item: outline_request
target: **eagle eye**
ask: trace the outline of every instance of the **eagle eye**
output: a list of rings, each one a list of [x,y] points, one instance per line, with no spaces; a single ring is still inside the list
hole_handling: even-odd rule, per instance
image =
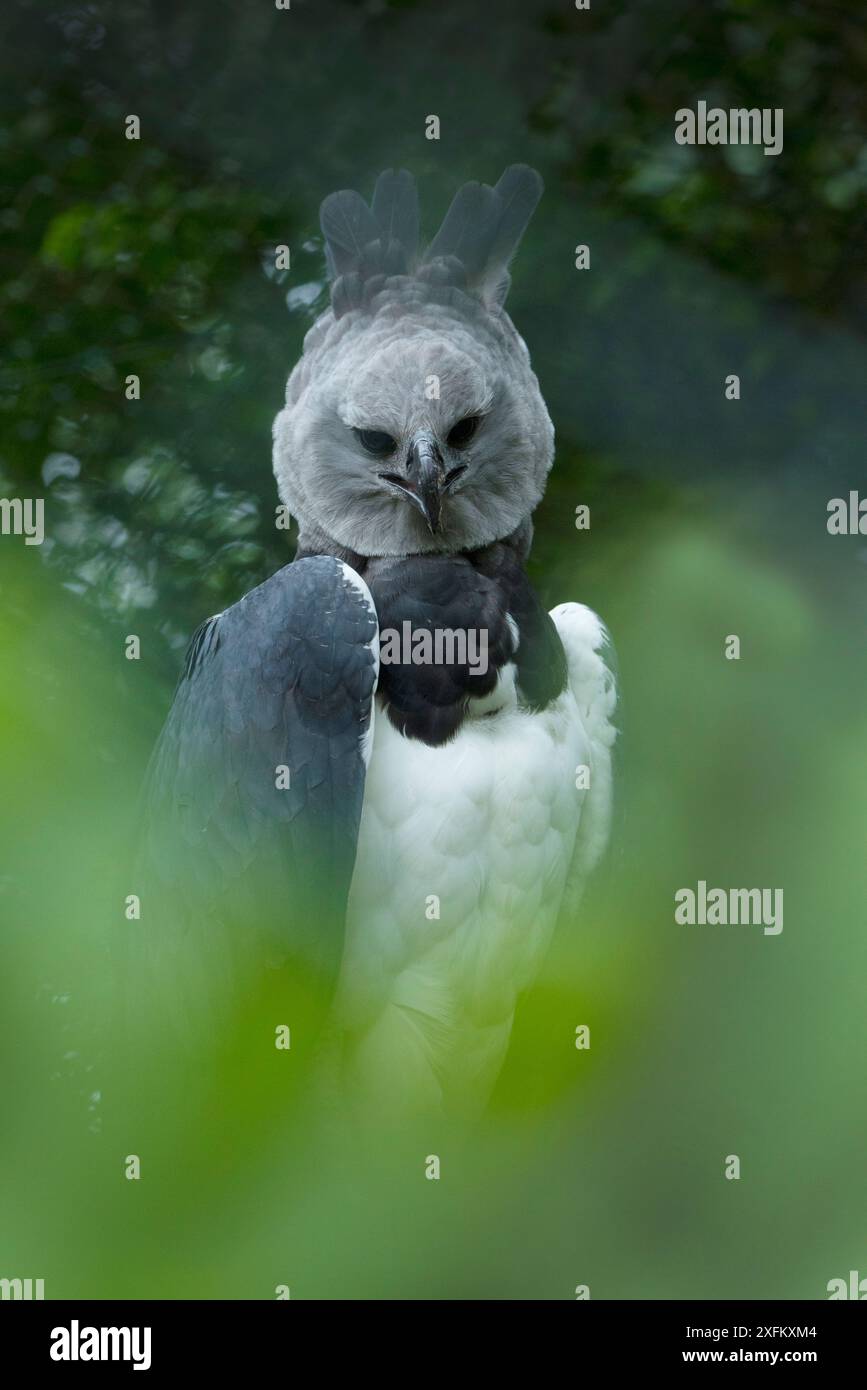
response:
[[[447,442],[450,447],[457,448],[463,448],[468,444],[475,434],[481,419],[477,416],[468,416],[457,422],[450,431],[447,437]]]
[[[375,456],[382,457],[392,453],[396,448],[396,441],[392,436],[384,432],[374,430],[356,429],[355,433],[365,451]]]

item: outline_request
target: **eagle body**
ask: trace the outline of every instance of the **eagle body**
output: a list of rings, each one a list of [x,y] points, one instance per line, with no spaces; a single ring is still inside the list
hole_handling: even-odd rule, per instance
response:
[[[281,499],[298,523],[297,557],[196,632],[147,779],[142,865],[149,919],[133,974],[138,985],[157,970],[160,1002],[175,1000],[172,1024],[235,1029],[253,1000],[291,1030],[297,1071],[327,1055],[349,1098],[377,1116],[476,1111],[486,1101],[502,1064],[519,996],[535,979],[559,914],[568,917],[608,835],[615,694],[604,627],[591,610],[572,602],[547,613],[527,576],[533,517],[553,461],[555,433],[524,343],[504,308],[512,256],[542,192],[537,173],[515,164],[493,185],[461,187],[434,239],[420,251],[417,191],[406,170],[380,174],[371,204],[348,189],[328,196],[320,210],[332,302],[309,331],[273,429],[274,470]]]
[[[605,845],[610,804],[613,682],[604,661],[605,632],[597,616],[580,604],[565,604],[551,614],[569,664],[565,687],[542,709],[530,708],[517,682],[517,663],[504,665],[490,694],[470,698],[458,732],[440,748],[399,733],[379,696],[347,920],[347,937],[334,1015],[348,1038],[346,1061],[350,1091],[381,1111],[403,1114],[416,1109],[474,1113],[485,1103],[503,1062],[519,994],[535,979],[569,886],[577,888]]]

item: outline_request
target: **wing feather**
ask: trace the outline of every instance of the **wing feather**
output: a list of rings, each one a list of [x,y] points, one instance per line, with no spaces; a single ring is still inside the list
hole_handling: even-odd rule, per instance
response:
[[[139,875],[143,907],[130,968],[149,975],[158,994],[160,976],[181,970],[185,977],[184,998],[196,996],[201,1013],[229,1008],[263,969],[281,970],[298,1008],[307,1008],[299,993],[310,985],[324,1003],[330,997],[342,953],[345,910],[352,876],[364,790],[365,760],[378,670],[376,609],[362,580],[334,558],[317,555],[296,561],[197,630],[165,726],[153,755],[146,784]],[[187,1019],[174,1022],[183,1033]]]

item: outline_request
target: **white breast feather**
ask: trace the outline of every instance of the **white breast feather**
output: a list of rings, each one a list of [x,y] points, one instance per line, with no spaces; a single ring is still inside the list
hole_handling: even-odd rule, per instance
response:
[[[533,713],[519,706],[513,666],[504,669],[495,694],[475,703],[454,741],[438,749],[403,737],[380,715],[367,778],[337,1009],[341,1024],[355,1036],[356,1082],[391,1108],[416,1108],[442,1101],[451,1108],[474,1108],[483,1103],[502,1063],[518,995],[534,978],[565,896],[571,905],[604,847],[610,819],[614,681],[604,662],[605,629],[595,614],[580,604],[563,604],[552,613],[567,655],[569,678],[565,692],[544,711]],[[590,788],[576,789],[576,768],[590,766]]]

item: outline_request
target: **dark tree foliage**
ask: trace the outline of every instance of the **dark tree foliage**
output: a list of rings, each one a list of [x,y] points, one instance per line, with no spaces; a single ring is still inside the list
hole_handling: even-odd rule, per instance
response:
[[[558,463],[537,527],[536,566],[549,576],[580,500],[622,538],[634,516],[690,505],[691,492],[740,459],[745,436],[770,468],[809,467],[819,451],[847,468],[854,454],[857,383],[823,352],[813,379],[784,337],[764,331],[774,314],[803,334],[800,315],[858,336],[864,331],[867,188],[865,33],[856,13],[842,6],[752,0],[696,5],[693,0],[634,0],[581,11],[545,0],[459,6],[423,1],[222,6],[205,1],[69,4],[11,0],[1,24],[6,73],[0,151],[3,356],[0,372],[0,483],[6,491],[44,491],[51,524],[42,558],[105,626],[160,633],[166,677],[195,624],[286,562],[291,540],[275,527],[269,427],[306,328],[324,301],[317,204],[332,188],[357,185],[368,195],[378,168],[407,164],[419,177],[429,226],[462,177],[496,178],[506,162],[526,158],[542,169],[548,190],[519,261],[509,308],[528,340],[558,429]],[[686,148],[673,142],[673,111],[701,97],[720,105],[785,107],[785,155],[774,159],[754,147]],[[787,373],[793,407],[745,405],[734,437],[718,384],[734,364],[750,374],[752,402]],[[572,266],[576,242],[592,242],[593,272],[583,277]],[[442,141],[423,139],[426,113],[441,114]],[[291,246],[291,271],[274,270],[274,246]],[[124,138],[129,113],[142,120],[140,141]],[[141,400],[126,400],[125,379],[140,376]]]

